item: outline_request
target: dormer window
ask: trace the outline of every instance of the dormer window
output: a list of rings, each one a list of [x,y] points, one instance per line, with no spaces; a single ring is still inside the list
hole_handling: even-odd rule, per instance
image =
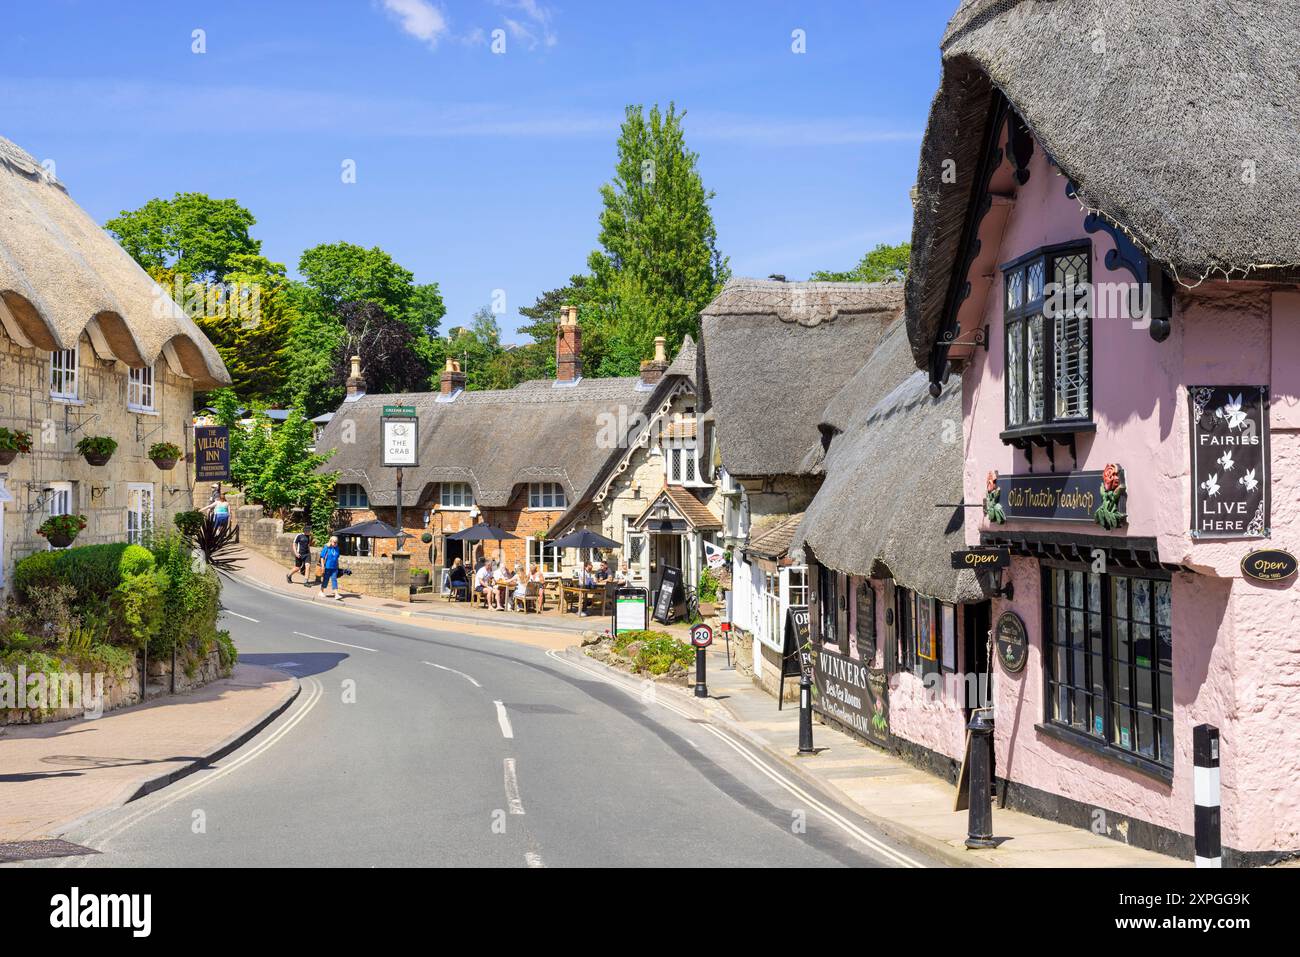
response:
[[[1004,440],[1013,441],[1029,435],[1081,431],[1092,428],[1091,385],[1091,316],[1090,247],[1086,244],[1040,250],[1003,267],[1006,371],[1006,400]]]

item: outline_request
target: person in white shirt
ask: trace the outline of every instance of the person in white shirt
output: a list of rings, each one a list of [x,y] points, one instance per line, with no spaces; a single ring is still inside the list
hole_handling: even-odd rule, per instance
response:
[[[486,594],[491,607],[495,607],[495,589],[493,585],[493,579],[494,565],[490,560],[482,565],[475,574],[474,581],[474,592]]]

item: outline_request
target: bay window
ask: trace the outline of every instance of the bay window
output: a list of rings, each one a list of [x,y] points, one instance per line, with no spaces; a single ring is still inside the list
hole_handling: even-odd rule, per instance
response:
[[[1006,369],[1005,407],[1006,438],[1038,431],[1069,431],[1072,426],[1091,423],[1091,325],[1090,246],[1075,245],[1041,250],[1004,267],[1004,322]]]

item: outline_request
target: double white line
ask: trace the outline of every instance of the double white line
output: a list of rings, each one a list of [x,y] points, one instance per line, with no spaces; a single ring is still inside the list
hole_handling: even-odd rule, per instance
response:
[[[240,755],[232,761],[182,787],[162,800],[156,801],[128,816],[99,834],[88,837],[87,842],[103,850],[114,840],[137,823],[233,772],[258,757],[275,744],[301,722],[322,698],[324,691],[319,681],[314,678],[305,678],[302,683],[306,686],[306,696],[301,705],[291,718],[246,753]],[[78,859],[84,864],[85,858]]]
[[[762,773],[804,804],[818,811],[834,824],[877,854],[900,867],[921,868],[925,865],[891,847],[864,830],[832,808],[813,796],[793,781],[778,772],[753,752],[710,724],[704,723],[702,727],[740,755]],[[553,650],[547,650],[547,656],[585,674],[621,689],[633,697],[640,697],[639,690],[600,672],[572,661]],[[665,694],[655,695],[653,703],[689,720],[695,721],[699,716],[664,701]]]

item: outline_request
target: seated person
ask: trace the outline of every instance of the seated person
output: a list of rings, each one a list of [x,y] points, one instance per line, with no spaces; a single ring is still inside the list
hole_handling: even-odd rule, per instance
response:
[[[631,584],[632,578],[627,561],[621,563],[615,575],[615,582],[621,585]]]
[[[461,558],[457,557],[448,573],[448,584],[451,591],[459,596],[463,592],[467,593],[463,596],[467,598],[469,580],[467,571]]]
[[[495,590],[492,586],[493,573],[494,569],[492,561],[487,561],[476,571],[474,579],[474,593],[486,595],[491,607],[495,605]]]
[[[595,572],[595,577],[597,582],[603,583],[609,580],[610,576],[610,568],[607,560],[602,560]]]

